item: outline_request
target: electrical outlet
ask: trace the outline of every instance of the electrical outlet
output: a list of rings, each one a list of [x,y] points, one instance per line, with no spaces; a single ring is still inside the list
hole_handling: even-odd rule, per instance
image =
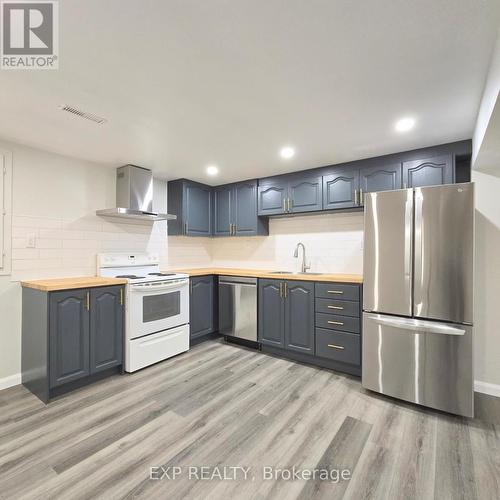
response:
[[[26,248],[35,248],[36,246],[36,234],[34,233],[29,233],[27,237],[27,243]]]

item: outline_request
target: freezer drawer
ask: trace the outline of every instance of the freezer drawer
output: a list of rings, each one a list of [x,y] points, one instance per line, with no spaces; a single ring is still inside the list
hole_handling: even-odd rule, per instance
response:
[[[473,383],[472,342],[473,328],[468,326],[367,313],[363,313],[362,384],[365,388],[394,397],[452,413],[469,417],[473,417]]]

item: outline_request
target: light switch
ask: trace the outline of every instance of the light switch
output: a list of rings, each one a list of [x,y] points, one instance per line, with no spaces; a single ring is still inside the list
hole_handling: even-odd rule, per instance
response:
[[[26,247],[29,248],[35,248],[36,246],[36,234],[34,233],[30,233],[27,237],[27,243]]]

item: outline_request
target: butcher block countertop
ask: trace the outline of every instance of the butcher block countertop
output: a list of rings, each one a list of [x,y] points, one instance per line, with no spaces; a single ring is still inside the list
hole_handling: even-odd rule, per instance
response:
[[[47,292],[52,291],[87,288],[118,285],[122,285],[127,283],[127,279],[92,277],[72,277],[70,278],[51,279],[30,281],[22,281],[20,286]]]
[[[311,273],[303,274],[298,274],[291,272],[286,274],[276,273],[269,270],[262,270],[239,268],[192,268],[190,269],[175,269],[176,272],[188,274],[190,276],[217,275],[237,276],[248,277],[276,279],[296,280],[322,282],[335,282],[356,283],[360,284],[364,281],[362,275],[354,274],[315,274]]]

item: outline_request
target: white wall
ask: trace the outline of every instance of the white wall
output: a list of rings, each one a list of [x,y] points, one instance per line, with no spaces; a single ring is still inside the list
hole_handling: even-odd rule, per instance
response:
[[[227,267],[250,267],[267,269],[299,271],[302,258],[302,250],[299,250],[299,259],[294,259],[293,254],[296,245],[300,240],[306,247],[307,262],[311,264],[311,272],[349,273],[362,274],[363,217],[360,212],[352,213],[326,214],[270,219],[270,233],[268,237],[228,238],[213,238],[212,243],[212,257],[214,266]]]
[[[0,149],[13,152],[13,169],[12,276],[0,276],[0,387],[19,381],[21,334],[21,289],[18,280],[47,278],[51,277],[96,275],[96,253],[110,251],[147,251],[160,253],[163,266],[189,266],[195,263],[186,251],[174,244],[169,258],[166,234],[166,222],[133,224],[115,219],[105,219],[94,215],[97,209],[115,206],[115,172],[112,168],[6,142],[0,140]],[[155,210],[166,211],[166,182],[155,180]],[[196,265],[210,265],[210,256],[202,251]],[[35,236],[35,248],[27,248],[30,236]],[[202,247],[210,246],[206,238]],[[196,247],[197,242],[183,245]]]
[[[494,110],[498,102],[500,93],[500,28],[499,28],[496,45],[493,51],[489,70],[478,113],[473,136],[473,145],[472,164],[475,168],[490,167],[487,162],[480,157],[481,148],[486,149],[491,148],[491,144],[485,144],[487,133],[491,134],[493,126],[491,122]],[[498,138],[490,137],[488,143],[496,140],[495,144],[498,145]],[[496,114],[500,113],[497,109]]]
[[[472,180],[476,186],[476,229],[475,296],[475,379],[483,383],[500,385],[500,176],[476,171],[472,171]],[[498,391],[500,386],[493,390]]]

